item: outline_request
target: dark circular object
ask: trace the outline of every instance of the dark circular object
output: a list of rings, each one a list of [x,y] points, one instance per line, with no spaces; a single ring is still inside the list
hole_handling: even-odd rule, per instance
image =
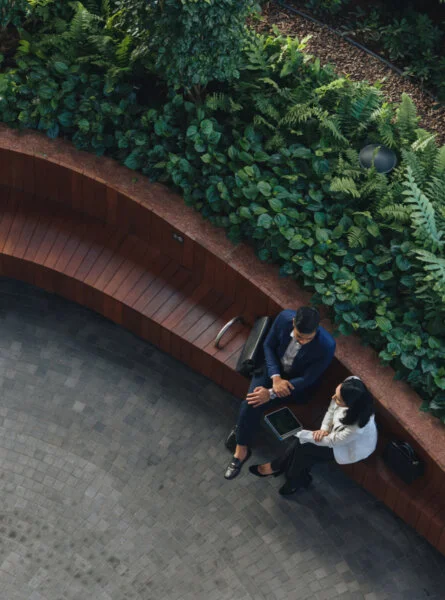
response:
[[[360,152],[359,157],[360,165],[364,168],[371,168],[373,164],[378,173],[388,173],[393,170],[397,163],[397,158],[394,152],[386,146],[379,144],[371,144],[364,147]]]

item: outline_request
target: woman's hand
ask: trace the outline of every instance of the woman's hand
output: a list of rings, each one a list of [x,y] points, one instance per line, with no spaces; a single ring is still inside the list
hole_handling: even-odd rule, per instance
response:
[[[329,433],[329,432],[325,430],[317,430],[312,432],[313,434],[313,438],[316,442],[320,442],[322,439],[324,437],[330,434]]]
[[[248,404],[254,407],[260,406],[260,405],[264,404],[270,400],[270,394],[268,389],[264,387],[256,387],[253,391],[247,395],[246,399]]]
[[[290,381],[283,379],[279,376],[275,376],[277,377],[273,377],[273,390],[277,397],[283,398],[289,396],[294,388],[294,387]]]

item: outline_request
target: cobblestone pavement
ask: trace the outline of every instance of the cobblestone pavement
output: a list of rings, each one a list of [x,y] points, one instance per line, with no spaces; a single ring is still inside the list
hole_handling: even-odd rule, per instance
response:
[[[343,600],[443,599],[445,559],[382,506],[333,467],[320,467],[314,474],[315,486],[288,501],[277,494],[280,481],[257,480],[245,472],[234,482],[226,482],[222,474],[229,457],[222,442],[236,415],[237,400],[164,354],[92,312],[21,283],[0,278],[0,599],[7,600],[320,600],[335,598]],[[272,450],[266,438],[256,456],[270,456]]]

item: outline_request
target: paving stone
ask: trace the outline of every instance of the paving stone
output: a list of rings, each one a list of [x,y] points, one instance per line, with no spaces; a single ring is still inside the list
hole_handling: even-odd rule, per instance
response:
[[[19,282],[0,277],[0,598],[7,600],[243,600],[408,600],[439,600],[445,584],[445,559],[383,506],[333,467],[314,469],[314,487],[286,501],[277,494],[280,481],[258,481],[245,472],[233,482],[226,482],[222,474],[229,458],[222,443],[237,414],[238,400],[160,351],[93,312]],[[262,434],[254,457],[260,461],[276,454],[279,444]]]

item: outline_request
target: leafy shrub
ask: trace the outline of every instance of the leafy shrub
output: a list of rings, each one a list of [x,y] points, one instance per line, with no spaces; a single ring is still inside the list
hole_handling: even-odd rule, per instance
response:
[[[411,11],[400,19],[396,19],[390,24],[381,29],[381,37],[384,49],[392,60],[399,60],[407,65],[407,73],[415,76],[423,81],[431,79],[440,50],[440,45],[443,35],[439,27],[435,26],[428,15]]]
[[[434,90],[440,99],[445,98],[445,58],[441,56],[443,49],[444,34],[442,29],[434,24],[428,15],[411,10],[400,13],[401,17],[393,18],[394,12],[389,11],[386,5],[383,10],[357,7],[354,12],[349,13],[350,19],[346,28],[347,32],[356,36],[379,51],[397,64],[404,68],[405,74],[416,78]],[[401,5],[399,9],[405,8]]]
[[[143,52],[147,56],[147,48],[156,56],[155,67],[160,76],[165,78],[170,87],[177,89],[193,90],[197,93],[211,81],[223,82],[238,76],[243,47],[247,34],[245,22],[255,5],[255,0],[186,0],[180,2],[176,0],[165,0],[161,3],[157,0],[135,0],[120,3],[124,11],[124,20],[139,37],[143,47]],[[137,31],[130,23],[137,15]]]
[[[181,191],[186,201],[214,223],[225,228],[232,241],[249,240],[262,260],[278,263],[282,274],[294,277],[315,291],[314,301],[330,307],[341,334],[356,332],[379,352],[382,360],[396,368],[397,377],[406,379],[424,397],[424,407],[445,421],[444,325],[444,262],[445,150],[437,148],[433,137],[419,128],[414,103],[405,95],[397,110],[387,104],[378,88],[336,77],[333,71],[304,54],[304,41],[272,37],[251,37],[241,54],[240,73],[197,101],[191,101],[190,95],[172,91],[160,108],[150,97],[141,105],[134,79],[140,67],[155,58],[139,53],[140,47],[112,10],[89,11],[77,2],[72,20],[38,38],[23,39],[16,67],[0,76],[0,119],[14,126],[38,128],[53,136],[69,136],[77,146],[110,155],[154,179],[171,183]],[[394,148],[399,154],[399,166],[391,177],[360,168],[357,151],[366,143],[380,141]]]
[[[57,137],[61,132],[71,137],[77,146],[86,149],[91,149],[100,154],[115,147],[115,128],[131,129],[133,120],[140,110],[136,102],[136,89],[126,81],[131,70],[130,43],[128,36],[120,37],[107,28],[107,12],[102,18],[88,11],[81,3],[77,3],[70,22],[65,22],[63,27],[57,24],[58,34],[50,33],[41,36],[38,42],[22,39],[17,57],[17,68],[0,75],[0,108],[4,123],[45,131],[49,137]]]
[[[11,24],[17,27],[21,24],[27,9],[27,4],[26,0],[1,0],[0,5],[0,31],[7,28]]]
[[[306,0],[305,5],[308,8],[313,12],[322,14],[325,13],[332,14],[336,14],[342,10],[348,3],[349,5],[350,0]]]

